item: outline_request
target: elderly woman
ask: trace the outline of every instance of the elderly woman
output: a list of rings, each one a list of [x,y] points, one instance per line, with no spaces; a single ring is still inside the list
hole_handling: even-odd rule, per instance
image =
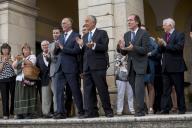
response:
[[[19,57],[17,57],[15,61],[13,63],[13,68],[16,69],[17,73],[16,81],[15,94],[15,102],[14,107],[16,116],[14,117],[17,119],[30,119],[32,118],[32,114],[35,112],[36,104],[36,85],[35,81],[27,80],[24,77],[24,75],[23,70],[25,66],[29,66],[37,64],[36,63],[36,56],[31,54],[31,50],[30,46],[26,43],[25,43],[22,48],[22,52],[23,58]]]
[[[11,56],[10,57],[11,48],[8,43],[3,43],[5,44],[2,44],[1,48],[0,65],[0,88],[2,100],[3,113],[3,117],[4,119],[8,119],[10,114],[13,115],[14,102],[14,98],[15,82],[15,74],[13,69],[11,65],[12,65]],[[10,90],[11,98],[10,112],[9,109],[9,92]]]

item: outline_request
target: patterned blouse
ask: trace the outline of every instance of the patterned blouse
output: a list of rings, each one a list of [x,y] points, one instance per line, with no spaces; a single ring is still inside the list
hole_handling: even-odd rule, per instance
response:
[[[8,62],[7,62],[3,64],[2,60],[0,60],[0,63],[3,67],[1,72],[0,70],[0,80],[7,79],[5,78],[10,78],[14,76],[15,76],[15,74],[14,69],[13,69],[11,64]]]

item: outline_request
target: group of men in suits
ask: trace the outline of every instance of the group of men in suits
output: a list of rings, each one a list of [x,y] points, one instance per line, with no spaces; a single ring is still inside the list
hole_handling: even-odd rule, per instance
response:
[[[162,64],[163,86],[163,91],[161,103],[161,114],[168,114],[170,109],[169,104],[169,98],[171,93],[171,89],[174,84],[177,96],[178,108],[178,114],[184,114],[186,110],[185,106],[184,89],[184,71],[186,70],[186,66],[183,58],[184,38],[184,34],[176,31],[175,28],[175,21],[170,18],[163,20],[163,28],[165,33],[163,37],[159,43],[159,47],[158,51],[162,54]],[[117,51],[124,55],[128,55],[128,61],[129,81],[132,86],[134,92],[135,100],[135,110],[136,108],[135,116],[145,116],[144,107],[144,76],[147,70],[147,57],[149,37],[148,33],[140,28],[141,22],[139,16],[133,14],[128,17],[128,28],[131,30],[124,34],[124,38],[125,42],[119,41],[117,47]]]
[[[42,85],[47,85],[51,83],[43,79],[48,79],[43,76],[50,74],[52,87],[54,106],[54,119],[62,119],[66,118],[66,108],[64,104],[66,100],[64,96],[65,89],[67,85],[74,99],[74,102],[77,108],[79,118],[91,118],[99,116],[97,104],[96,88],[101,101],[106,117],[113,117],[113,111],[111,107],[110,98],[108,90],[108,86],[106,80],[106,73],[108,66],[108,57],[107,55],[109,39],[106,31],[95,28],[97,21],[95,16],[90,15],[85,18],[85,25],[88,32],[80,38],[79,34],[73,31],[72,26],[73,22],[71,18],[63,18],[61,25],[63,30],[63,34],[61,34],[59,29],[53,30],[54,43],[48,44],[46,41],[42,42],[42,52],[39,57],[39,66],[41,70],[49,71],[49,73],[43,71],[42,77]],[[166,34],[167,32],[171,33],[163,38],[167,43],[159,43],[159,50],[162,54],[163,79],[162,114],[166,114],[169,113],[167,96],[169,98],[171,91],[171,86],[174,85],[176,89],[179,112],[179,114],[185,114],[184,83],[184,72],[186,68],[183,57],[184,38],[184,34],[178,32],[174,29],[175,23],[173,19],[168,18],[163,21],[163,28]],[[135,101],[135,116],[145,116],[144,107],[144,76],[147,70],[147,59],[149,37],[148,33],[140,28],[141,22],[138,15],[133,14],[128,17],[128,28],[131,30],[124,34],[124,42],[120,41],[117,46],[117,51],[124,55],[128,55],[128,69],[129,73],[128,78],[133,89]],[[80,89],[79,74],[81,73],[83,77],[83,97]],[[79,62],[83,63],[82,70],[79,70]],[[82,61],[78,61],[78,56],[83,55]],[[48,114],[47,110],[44,114]],[[49,49],[48,52],[44,49]],[[44,92],[48,92],[46,89]],[[40,66],[45,65],[47,66]]]
[[[63,119],[67,117],[67,112],[65,104],[66,100],[65,96],[68,91],[64,89],[68,86],[72,94],[74,102],[77,108],[79,118],[91,118],[99,116],[97,105],[97,101],[96,90],[97,88],[105,113],[105,117],[113,117],[113,111],[111,107],[109,94],[108,90],[108,86],[106,80],[106,74],[108,63],[107,55],[109,38],[106,31],[97,29],[96,26],[97,21],[95,16],[90,15],[86,17],[85,22],[86,29],[90,32],[86,34],[81,39],[79,34],[73,31],[72,26],[73,22],[71,18],[63,18],[61,25],[63,30],[63,34],[61,34],[59,29],[53,29],[53,35],[54,41],[50,44],[46,41],[42,41],[41,46],[43,52],[38,56],[39,60],[37,66],[42,70],[40,74],[41,76],[42,85],[46,85],[46,88],[49,88],[49,92],[52,87],[54,106],[54,114],[53,118],[58,119]],[[84,88],[83,87],[84,95],[83,97],[80,89],[79,74],[83,74]],[[43,98],[48,98],[44,95],[42,98],[42,103],[43,115],[49,115],[48,111],[44,111],[51,108],[46,109],[45,105],[47,102],[43,104]],[[48,80],[45,84],[45,75],[51,77],[51,85]],[[83,56],[82,62],[77,59],[79,55]],[[82,66],[83,70],[79,69],[80,65],[79,62],[81,62],[83,66]]]

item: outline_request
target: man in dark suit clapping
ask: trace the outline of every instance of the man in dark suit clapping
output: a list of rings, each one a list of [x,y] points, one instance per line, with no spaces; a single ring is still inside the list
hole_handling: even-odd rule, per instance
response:
[[[146,74],[147,66],[147,58],[148,46],[149,36],[145,30],[140,29],[141,23],[140,19],[138,15],[133,14],[128,17],[128,28],[131,30],[124,34],[124,42],[120,40],[117,46],[117,51],[123,54],[124,55],[128,54],[128,69],[129,73],[128,78],[131,85],[132,85],[135,98],[135,116],[143,116],[145,115],[144,110],[144,75]]]
[[[96,26],[97,21],[95,16],[90,15],[85,18],[85,25],[87,28],[89,32],[83,36],[83,40],[79,39],[77,39],[77,41],[81,48],[84,55],[83,58],[83,62],[84,82],[84,100],[86,107],[86,111],[85,117],[88,118],[95,117],[99,116],[98,111],[95,107],[96,101],[97,103],[96,94],[96,87],[102,103],[102,104],[105,114],[106,117],[113,117],[113,111],[111,107],[109,94],[108,90],[108,86],[106,80],[106,73],[108,61],[106,55],[108,48],[109,39],[106,31],[97,29]]]
[[[159,39],[160,51],[162,54],[162,62],[163,82],[163,92],[161,106],[162,111],[159,113],[164,114],[168,114],[169,112],[169,98],[171,93],[172,87],[172,85],[174,85],[176,90],[178,107],[179,112],[177,113],[182,114],[184,114],[186,110],[185,106],[184,87],[184,72],[186,69],[186,67],[183,56],[183,51],[185,39],[184,33],[181,33],[175,30],[175,22],[173,19],[169,18],[163,20],[163,26],[164,32],[163,39]]]
[[[63,18],[61,25],[63,29],[64,33],[61,35],[59,40],[56,45],[55,52],[55,54],[59,54],[60,57],[58,59],[59,62],[55,70],[57,71],[56,76],[57,81],[56,82],[56,87],[57,109],[57,114],[53,117],[57,119],[66,118],[66,112],[63,101],[64,101],[64,93],[63,95],[64,89],[64,84],[63,86],[64,82],[66,87],[66,84],[68,84],[72,92],[73,98],[74,96],[74,101],[76,105],[78,110],[79,118],[82,118],[84,115],[83,105],[82,96],[79,83],[78,82],[78,74],[77,76],[78,70],[78,66],[77,55],[80,54],[80,49],[77,43],[76,42],[76,37],[80,36],[79,35],[79,34],[73,31],[72,28],[72,22],[73,22],[71,18]]]

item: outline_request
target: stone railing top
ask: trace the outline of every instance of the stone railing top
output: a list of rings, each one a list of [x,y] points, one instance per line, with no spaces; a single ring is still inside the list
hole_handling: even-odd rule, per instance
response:
[[[117,123],[130,122],[154,122],[152,121],[156,122],[159,121],[157,122],[164,121],[162,122],[173,121],[181,121],[192,120],[192,114],[190,113],[182,115],[172,114],[174,115],[149,115],[142,117],[135,117],[131,115],[129,117],[128,115],[124,116],[116,116],[112,118],[101,117],[97,118],[81,119],[74,118],[62,119],[57,119],[59,120],[53,119],[34,119],[16,120],[12,119],[6,120],[1,119],[0,121],[0,125],[20,125],[37,124],[56,124],[54,123],[61,124],[79,124],[84,123],[89,124],[94,123],[112,123],[119,122]]]

